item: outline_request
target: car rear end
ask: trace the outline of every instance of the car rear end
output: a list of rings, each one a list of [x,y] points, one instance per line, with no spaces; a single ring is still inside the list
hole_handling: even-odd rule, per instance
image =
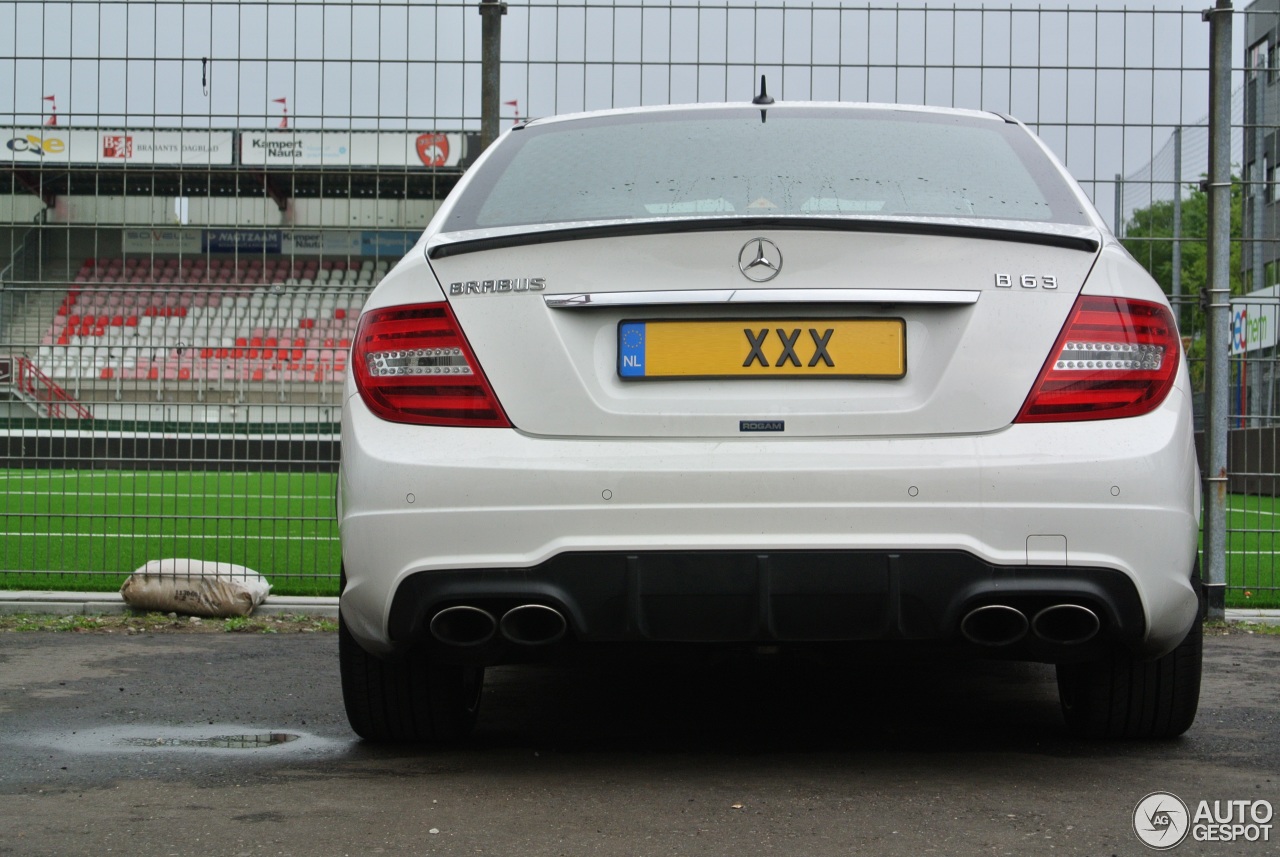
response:
[[[1165,657],[1185,640],[1199,610],[1194,568],[1199,501],[1187,371],[1175,322],[1159,289],[1113,239],[1058,163],[1022,125],[991,114],[843,105],[731,106],[609,112],[533,123],[505,135],[467,175],[413,250],[370,297],[355,339],[344,419],[340,511],[344,563],[343,630],[368,657],[394,659],[412,650],[431,662],[473,667],[554,655],[589,644],[818,645],[906,639],[977,654],[1068,664],[1100,664],[1118,653],[1142,663]]]

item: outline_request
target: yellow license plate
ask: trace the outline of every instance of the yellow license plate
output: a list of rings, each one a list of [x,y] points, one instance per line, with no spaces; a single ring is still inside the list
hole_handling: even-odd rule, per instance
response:
[[[623,321],[618,328],[618,374],[622,379],[784,377],[858,378],[902,378],[906,371],[905,321],[901,319],[759,319],[700,321]]]

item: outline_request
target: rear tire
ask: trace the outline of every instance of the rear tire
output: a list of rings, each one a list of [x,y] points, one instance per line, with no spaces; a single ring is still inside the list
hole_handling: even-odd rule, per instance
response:
[[[1199,618],[1188,634],[1175,650],[1156,660],[1143,661],[1121,652],[1103,660],[1079,664],[1061,664],[1057,666],[1057,678],[1062,709],[1069,731],[1084,738],[1167,739],[1181,735],[1192,725],[1197,712],[1201,680],[1203,631]]]
[[[377,742],[446,742],[465,737],[473,728],[478,714],[484,671],[482,667],[468,667],[439,663],[421,646],[385,659],[369,654],[361,648],[339,615],[339,655],[342,689],[347,716],[352,729],[364,739]]]

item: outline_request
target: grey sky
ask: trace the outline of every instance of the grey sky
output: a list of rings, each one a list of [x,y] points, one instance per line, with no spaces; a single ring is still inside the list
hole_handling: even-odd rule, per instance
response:
[[[1142,167],[1165,143],[1173,126],[1201,121],[1207,110],[1208,27],[1198,14],[1208,3],[1062,5],[856,6],[849,4],[658,3],[515,1],[503,19],[503,97],[527,116],[639,104],[746,99],[763,72],[775,98],[890,101],[973,107],[1010,113],[1033,125],[1086,186],[1108,218],[1112,176]],[[0,120],[12,125],[37,124],[46,114],[43,96],[56,95],[61,125],[260,128],[277,126],[283,113],[273,98],[286,98],[292,128],[477,129],[480,83],[480,19],[475,4],[318,0],[239,2],[0,1]]]

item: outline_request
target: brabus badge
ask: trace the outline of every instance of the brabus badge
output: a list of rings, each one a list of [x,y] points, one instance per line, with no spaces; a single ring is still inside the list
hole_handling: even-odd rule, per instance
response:
[[[450,296],[478,294],[501,294],[534,291],[540,291],[545,289],[545,278],[519,278],[476,281],[454,282],[449,285],[449,292]]]

